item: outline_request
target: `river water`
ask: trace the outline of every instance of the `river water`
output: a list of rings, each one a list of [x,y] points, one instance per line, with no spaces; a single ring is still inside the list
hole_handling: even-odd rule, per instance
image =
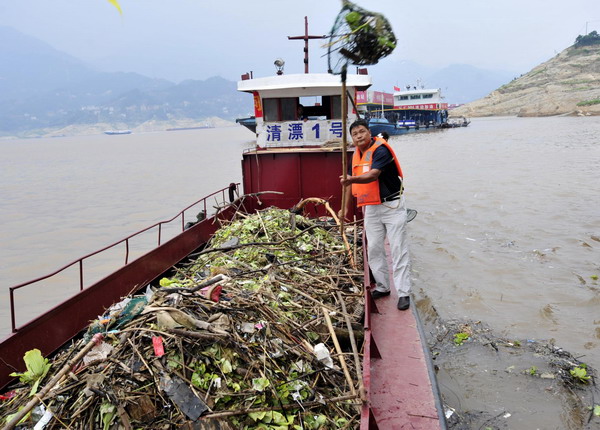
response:
[[[394,137],[390,140],[404,168],[407,205],[419,211],[418,217],[409,224],[415,294],[428,297],[443,318],[463,318],[482,322],[516,339],[555,339],[556,344],[568,350],[595,368],[600,368],[600,198],[600,117],[560,117],[556,118],[503,118],[475,119],[469,127]],[[0,304],[0,336],[10,332],[7,287],[48,273],[80,257],[158,221],[170,218],[184,207],[215,190],[241,180],[240,163],[242,150],[252,145],[253,135],[241,126],[227,128],[108,136],[92,136],[0,141],[0,276],[4,292]],[[17,292],[18,325],[78,290],[76,273],[70,273],[51,284]],[[102,260],[86,268],[86,281],[91,281],[112,266]]]

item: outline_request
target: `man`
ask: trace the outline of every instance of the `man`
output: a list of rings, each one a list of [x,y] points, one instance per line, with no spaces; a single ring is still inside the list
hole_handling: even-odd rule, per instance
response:
[[[390,295],[389,273],[384,244],[386,235],[390,244],[393,268],[393,282],[399,297],[397,307],[401,311],[410,307],[410,293],[411,285],[409,271],[409,259],[406,228],[407,216],[403,194],[402,171],[399,163],[392,149],[384,139],[372,138],[367,121],[360,119],[351,124],[350,131],[353,144],[356,148],[352,162],[352,174],[345,179],[340,178],[340,182],[345,188],[347,205],[351,200],[351,193],[356,197],[358,206],[363,207],[365,231],[367,238],[369,263],[377,285],[370,295],[375,299]],[[346,212],[347,207],[343,209],[343,216]]]

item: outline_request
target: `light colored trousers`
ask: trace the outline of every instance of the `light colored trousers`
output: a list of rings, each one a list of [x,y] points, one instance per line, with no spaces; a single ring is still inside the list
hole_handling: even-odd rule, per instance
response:
[[[377,205],[368,205],[364,207],[365,227],[368,245],[368,262],[377,284],[375,289],[382,292],[390,291],[389,274],[388,264],[384,245],[386,236],[390,245],[393,269],[393,282],[399,297],[408,296],[411,288],[408,245],[407,218],[404,196],[399,199]]]

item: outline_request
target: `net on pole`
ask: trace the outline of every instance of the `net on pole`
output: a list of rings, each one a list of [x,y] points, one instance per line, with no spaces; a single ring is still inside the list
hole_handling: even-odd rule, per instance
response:
[[[396,46],[396,39],[389,21],[381,14],[365,10],[346,0],[342,0],[342,8],[334,23],[327,46],[328,50],[328,66],[331,73],[338,74],[344,73],[350,63],[359,66],[376,64],[380,59],[392,53]]]

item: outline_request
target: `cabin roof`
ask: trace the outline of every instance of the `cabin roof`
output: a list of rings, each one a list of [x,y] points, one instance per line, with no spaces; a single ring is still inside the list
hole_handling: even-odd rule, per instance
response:
[[[272,93],[271,95],[278,96],[277,93],[284,94],[289,97],[312,95],[323,95],[340,94],[342,84],[340,76],[331,74],[311,74],[293,74],[274,76],[238,81],[237,87],[238,91],[249,92],[257,91],[265,93]],[[364,90],[371,85],[371,77],[367,75],[347,75],[346,84],[348,88],[354,87],[360,90]]]
[[[394,96],[400,95],[415,94],[433,94],[440,93],[440,89],[412,89],[408,90],[394,91]]]

